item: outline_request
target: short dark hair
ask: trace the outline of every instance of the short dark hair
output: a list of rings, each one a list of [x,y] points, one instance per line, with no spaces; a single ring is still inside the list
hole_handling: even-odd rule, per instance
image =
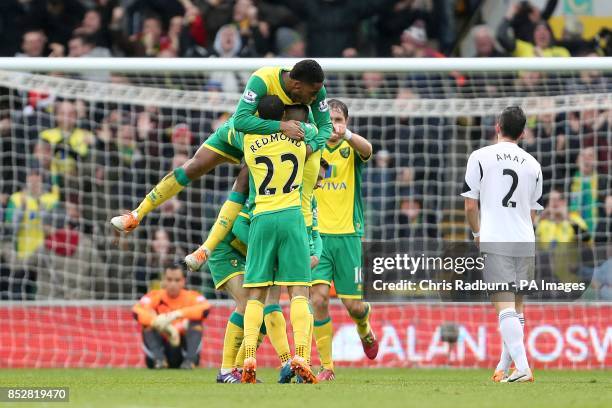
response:
[[[298,62],[292,69],[289,74],[290,78],[298,81],[312,84],[316,83],[320,83],[324,82],[325,76],[323,71],[320,65],[314,60],[310,59],[306,59]]]
[[[174,260],[164,263],[163,266],[164,266],[163,273],[164,277],[168,270],[180,270],[182,273],[183,277],[186,277],[185,268],[184,264],[180,261]]]
[[[498,121],[502,136],[510,138],[513,140],[517,140],[522,134],[524,130],[526,122],[526,116],[523,110],[518,106],[509,106],[503,110],[499,117],[499,121]]]
[[[258,111],[260,119],[273,120],[282,120],[285,110],[285,106],[279,97],[275,95],[266,95],[261,98],[258,105]]]
[[[328,105],[330,109],[337,109],[341,111],[346,119],[348,119],[349,113],[347,105],[343,102],[337,99],[332,99],[328,100]]]
[[[306,122],[308,118],[309,110],[308,106],[302,104],[298,104],[294,105],[285,105],[285,120],[296,120],[302,122]]]

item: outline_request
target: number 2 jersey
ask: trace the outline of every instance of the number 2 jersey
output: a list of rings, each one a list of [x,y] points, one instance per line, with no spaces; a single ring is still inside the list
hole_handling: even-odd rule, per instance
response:
[[[514,143],[508,142],[501,142],[496,144],[484,147],[473,152],[468,160],[462,196],[480,201],[480,241],[484,243],[496,242],[529,243],[535,242],[535,236],[531,216],[531,210],[541,210],[542,182],[542,174],[540,165],[535,158]],[[498,246],[503,252],[504,246]],[[502,254],[512,256],[512,253]],[[496,253],[501,251],[488,251]]]

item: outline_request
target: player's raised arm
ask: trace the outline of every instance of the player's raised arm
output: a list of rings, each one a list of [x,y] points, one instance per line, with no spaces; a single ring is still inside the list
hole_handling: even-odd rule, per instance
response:
[[[344,139],[350,147],[355,150],[361,163],[370,159],[373,151],[371,143],[362,136],[350,131],[347,126],[349,121],[348,108],[344,102],[336,99],[330,99],[329,102],[330,109],[336,113],[331,119],[333,127],[331,142],[335,143]]]
[[[238,131],[253,134],[271,134],[281,131],[281,121],[261,119],[256,114],[260,99],[268,94],[268,87],[262,78],[256,72],[252,75],[247,83],[245,90],[239,102],[234,115],[234,128]]]
[[[330,116],[328,104],[326,100],[327,95],[325,87],[322,87],[320,91],[318,92],[315,100],[311,105],[311,109],[315,123],[318,129],[317,137],[309,144],[313,152],[319,150],[324,147],[331,135],[333,128]]]

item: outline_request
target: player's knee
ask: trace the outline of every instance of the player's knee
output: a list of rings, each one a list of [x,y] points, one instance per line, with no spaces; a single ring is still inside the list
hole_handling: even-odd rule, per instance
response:
[[[359,300],[350,299],[342,298],[342,301],[345,307],[349,314],[354,316],[357,315],[362,315],[365,311],[365,306],[363,302]]]
[[[193,158],[190,159],[182,165],[185,170],[186,175],[192,180],[196,179],[211,171],[215,167],[227,161],[224,157],[202,146],[196,153]]]
[[[240,314],[243,315],[244,315],[246,309],[247,299],[246,297],[242,299],[235,299],[236,305],[235,311]]]
[[[329,303],[329,298],[322,293],[321,292],[313,291],[312,295],[311,296],[312,307],[317,311],[325,311],[328,309]]]

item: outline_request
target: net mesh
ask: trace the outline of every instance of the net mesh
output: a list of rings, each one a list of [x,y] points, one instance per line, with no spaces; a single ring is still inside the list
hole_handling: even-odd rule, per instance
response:
[[[162,262],[179,259],[196,248],[207,233],[237,174],[237,166],[222,165],[148,216],[139,228],[127,237],[115,237],[107,220],[121,212],[132,209],[164,175],[187,160],[204,140],[232,114],[249,73],[122,75],[101,72],[73,77],[0,71],[0,132],[2,172],[0,190],[2,223],[0,294],[3,300],[58,300],[57,306],[68,300],[134,300],[159,283]],[[372,142],[375,154],[365,170],[363,183],[366,217],[366,239],[420,238],[469,239],[460,194],[468,153],[491,142],[495,135],[495,116],[507,105],[521,105],[528,113],[528,129],[522,146],[543,164],[545,201],[552,188],[564,191],[569,199],[569,211],[584,217],[592,239],[608,243],[611,237],[611,187],[609,166],[612,160],[612,82],[607,74],[592,72],[559,75],[542,73],[419,74],[333,73],[328,80],[328,95],[348,103],[351,118],[349,128]],[[226,297],[214,289],[209,274],[205,273],[188,275],[189,286],[203,291],[209,299]],[[419,313],[431,322],[444,321],[435,308],[411,306],[398,319],[410,319],[410,313]],[[87,323],[92,319],[82,307],[66,306],[59,319],[64,325],[74,311]],[[591,199],[583,199],[584,187],[578,175],[587,171],[594,174]],[[216,339],[222,338],[223,318],[210,324]],[[40,141],[60,137],[70,135],[53,149]],[[427,326],[418,336],[430,336],[435,327]],[[115,311],[94,311],[108,319]],[[38,195],[38,200],[27,199],[28,194]],[[211,346],[220,353],[220,343]],[[470,315],[476,324],[479,314]],[[610,364],[604,355],[601,365]],[[115,348],[118,340],[108,340]],[[133,364],[121,359],[120,365]],[[35,360],[44,366],[49,361]]]

